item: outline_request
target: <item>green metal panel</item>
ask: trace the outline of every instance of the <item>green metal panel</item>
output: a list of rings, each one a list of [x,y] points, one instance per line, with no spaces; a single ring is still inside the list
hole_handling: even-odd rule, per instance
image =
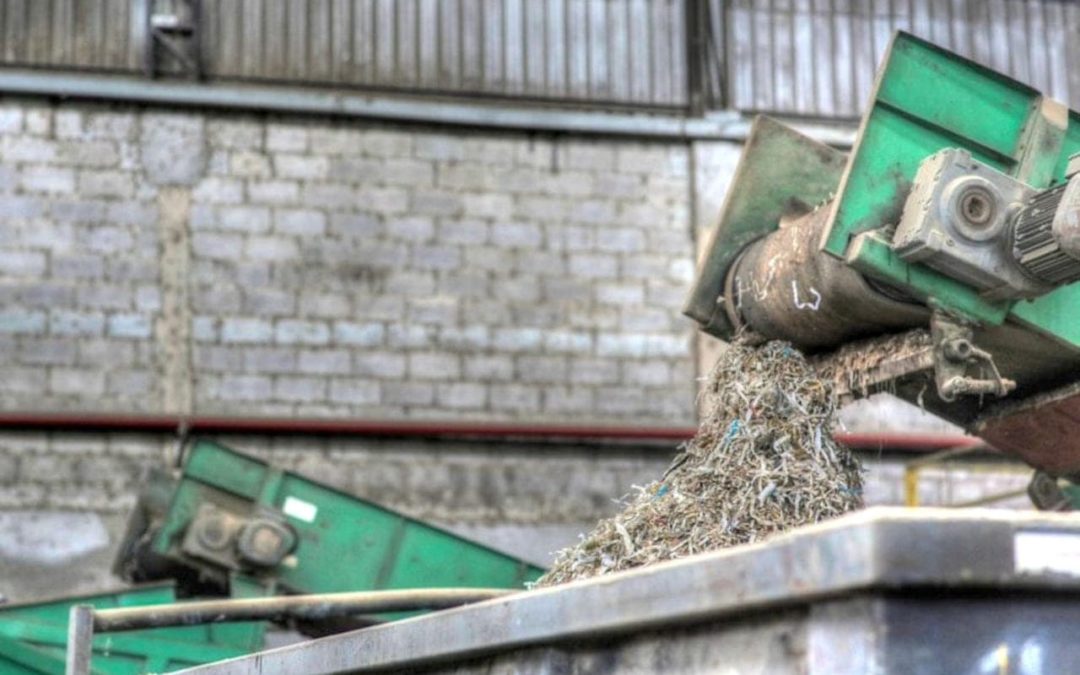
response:
[[[969,287],[957,280],[939,274],[924,265],[911,265],[903,261],[875,231],[869,231],[856,236],[848,254],[848,262],[861,271],[879,278],[886,278],[898,285],[915,292],[932,306],[944,307],[954,314],[959,314],[975,320],[996,325],[1002,323],[1010,309],[1011,303],[1003,301],[990,302],[971,292]]]
[[[212,625],[154,629],[94,636],[93,672],[109,675],[121,675],[168,671],[246,654],[262,648],[266,623],[237,623],[226,625]],[[0,607],[0,673],[63,673],[69,610],[75,604],[87,604],[99,609],[169,604],[176,602],[172,583],[106,593]],[[264,595],[254,584],[240,580],[235,587],[241,596]]]
[[[917,168],[924,158],[944,148],[966,148],[975,158],[1011,175],[1016,175],[1021,157],[1021,140],[1025,129],[1039,114],[1039,94],[1035,90],[901,31],[896,35],[880,69],[875,89],[839,191],[830,230],[824,243],[826,251],[842,259],[854,234],[897,222]]]
[[[16,639],[0,635],[0,672],[4,675],[33,675],[37,674],[56,675],[64,675],[65,669],[64,655],[58,655]],[[101,672],[97,669],[93,669],[94,673]]]
[[[834,204],[830,226],[823,241],[824,251],[844,259],[862,272],[900,287],[925,301],[979,322],[997,325],[1012,317],[1033,329],[1080,349],[1080,327],[1068,317],[1080,304],[1080,283],[1065,287],[1036,300],[1016,303],[986,300],[977,291],[924,266],[903,261],[890,250],[888,228],[898,222],[915,173],[923,159],[945,148],[965,148],[978,160],[1041,189],[1063,179],[1068,156],[1080,150],[1080,117],[1074,112],[1059,120],[1055,108],[1029,87],[902,32],[897,34],[878,74],[876,87]],[[859,235],[881,229],[881,236]]]
[[[306,593],[432,587],[520,587],[543,574],[543,569],[409,517],[274,467],[210,441],[196,441],[189,446],[183,473],[164,522],[153,542],[156,552],[198,567],[208,563],[187,559],[179,547],[182,536],[201,503],[209,501],[245,514],[259,507],[268,507],[282,513],[298,534],[298,547],[284,564],[259,574],[274,579],[288,590]],[[308,517],[299,517],[285,508],[286,501],[304,505]]]
[[[1057,162],[1053,170],[1053,175],[1058,178],[1064,177],[1069,157],[1080,152],[1080,112],[1069,110],[1067,130],[1062,140],[1061,150],[1057,159]]]
[[[220,453],[199,450],[206,444],[197,443],[188,457],[184,468],[185,476],[205,484],[217,487],[252,501],[257,501],[261,493],[268,469],[267,465],[255,459],[238,453],[228,452]]]

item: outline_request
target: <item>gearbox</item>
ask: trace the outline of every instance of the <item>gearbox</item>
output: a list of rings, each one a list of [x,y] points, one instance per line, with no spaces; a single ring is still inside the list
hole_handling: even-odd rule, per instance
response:
[[[926,158],[919,167],[891,245],[904,261],[923,264],[980,290],[985,297],[994,299],[1033,298],[1080,278],[1080,224],[1076,200],[1080,193],[1080,183],[1077,179],[1042,192],[973,158],[969,152],[951,147]]]

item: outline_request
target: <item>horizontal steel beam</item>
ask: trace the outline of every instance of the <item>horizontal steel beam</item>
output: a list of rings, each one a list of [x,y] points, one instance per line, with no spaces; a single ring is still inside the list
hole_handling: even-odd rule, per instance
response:
[[[574,424],[471,421],[467,422],[381,419],[339,419],[156,415],[145,414],[0,412],[0,430],[136,432],[195,434],[288,434],[398,438],[449,438],[503,440],[526,439],[534,441],[599,441],[672,443],[684,441],[694,437],[697,428],[690,426],[653,426],[602,424]],[[839,442],[856,449],[925,451],[981,444],[978,438],[953,434],[928,434],[889,432],[859,433],[842,432],[834,435]]]
[[[125,76],[5,68],[0,71],[0,93],[55,97],[65,99],[105,100],[157,105],[332,116],[442,125],[510,129],[522,131],[667,139],[742,141],[749,130],[749,120],[739,113],[729,111],[696,118],[676,114],[591,111],[487,101],[462,101],[353,92],[330,89],[232,83],[201,83],[145,79]],[[796,128],[814,138],[835,145],[849,147],[854,137],[854,127],[795,123]]]

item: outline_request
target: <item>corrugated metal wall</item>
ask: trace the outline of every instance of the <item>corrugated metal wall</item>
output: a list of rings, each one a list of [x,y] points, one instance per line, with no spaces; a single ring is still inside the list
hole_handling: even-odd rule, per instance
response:
[[[114,70],[138,70],[141,66],[145,27],[142,0],[0,0],[0,63],[21,65],[75,67]]]
[[[461,94],[635,106],[683,107],[687,101],[685,0],[203,0],[204,65],[210,78],[272,81],[428,93]],[[0,62],[12,65],[54,66],[136,71],[142,68],[146,0],[0,0]]]
[[[206,3],[208,62],[211,75],[227,78],[304,81],[409,91],[460,93],[639,105],[682,106],[686,100],[684,3],[680,0],[237,0]]]
[[[826,117],[855,117],[869,92],[876,63],[894,30],[904,29],[975,58],[1080,108],[1080,3],[1061,0],[700,0],[709,13],[687,21],[689,0],[203,0],[204,64],[211,79],[283,82],[429,94],[504,97],[538,101],[642,107],[685,108],[691,101],[688,82],[699,81],[712,106]],[[146,0],[0,0],[0,63],[138,72],[143,68]],[[709,26],[699,46],[701,57],[687,61],[688,33],[701,24]]]
[[[723,21],[727,47],[728,103],[738,109],[792,113],[826,117],[856,117],[869,95],[877,63],[896,29],[906,30],[1006,73],[1080,109],[1080,3],[1060,0],[710,0],[714,16]]]

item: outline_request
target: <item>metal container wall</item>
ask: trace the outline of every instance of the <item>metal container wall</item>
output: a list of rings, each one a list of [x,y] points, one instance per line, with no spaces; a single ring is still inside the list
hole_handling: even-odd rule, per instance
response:
[[[875,70],[894,30],[905,30],[1012,76],[1075,108],[1080,106],[1080,58],[1080,4],[1056,0],[710,0],[715,25],[723,23],[728,79],[728,103],[732,108],[825,117],[855,117],[861,112],[872,86]]]
[[[230,661],[182,671],[188,675],[266,675],[270,673],[365,673],[414,672],[454,674],[583,672],[616,673],[759,673],[800,675],[933,674],[1004,672],[996,666],[1007,661],[1016,673],[1080,673],[1080,602],[1080,569],[1073,554],[1080,539],[1080,515],[969,509],[876,509],[866,510],[777,536],[761,543],[710,552],[654,566],[511,595],[414,619],[317,639]]]

